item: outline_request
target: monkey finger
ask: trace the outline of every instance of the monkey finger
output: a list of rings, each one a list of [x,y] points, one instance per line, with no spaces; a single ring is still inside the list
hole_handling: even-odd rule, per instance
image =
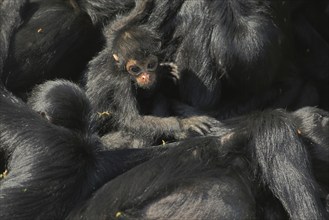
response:
[[[206,124],[202,123],[200,124],[198,124],[197,127],[201,130],[202,130],[203,133],[206,134],[210,132],[210,128],[212,128]]]
[[[201,120],[204,122],[202,123],[206,125],[210,128],[214,127],[218,127],[220,126],[220,122],[217,120],[213,118],[205,116],[201,116]]]
[[[198,127],[194,125],[192,126],[188,129],[192,132],[202,136],[205,135],[202,130]]]
[[[158,64],[161,66],[168,66],[170,69],[170,74],[176,78],[179,79],[178,67],[175,63],[171,62],[165,62]]]
[[[209,120],[213,126],[221,126],[222,125],[221,122],[214,118],[210,117],[209,116]]]

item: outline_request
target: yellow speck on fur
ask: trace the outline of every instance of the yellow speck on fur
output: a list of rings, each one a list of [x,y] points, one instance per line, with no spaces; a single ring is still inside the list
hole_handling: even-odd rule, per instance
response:
[[[116,218],[119,218],[122,214],[122,212],[117,212],[115,215]]]
[[[5,178],[8,174],[8,170],[6,170],[1,174],[0,175],[0,179],[1,179]]]
[[[99,117],[106,117],[110,116],[110,112],[109,111],[105,111],[103,112],[97,112]]]

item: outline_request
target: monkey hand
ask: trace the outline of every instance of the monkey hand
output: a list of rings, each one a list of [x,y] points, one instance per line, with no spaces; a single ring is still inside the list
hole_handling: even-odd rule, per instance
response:
[[[180,78],[178,70],[178,66],[175,63],[171,62],[164,62],[159,64],[161,65],[159,66],[166,67],[169,69],[170,75],[176,79],[177,81]]]
[[[195,136],[202,135],[200,136],[206,135],[210,133],[212,128],[215,127],[219,126],[219,121],[213,118],[206,116],[194,116],[186,118],[180,120],[181,124],[182,134],[181,138],[185,138],[191,136]]]

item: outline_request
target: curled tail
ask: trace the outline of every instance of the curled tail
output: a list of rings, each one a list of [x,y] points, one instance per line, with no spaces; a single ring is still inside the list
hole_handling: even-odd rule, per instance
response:
[[[116,32],[121,30],[126,27],[139,21],[142,21],[148,14],[152,5],[153,1],[154,0],[136,0],[136,4],[134,9],[129,13],[127,15],[118,17],[111,25],[110,31],[112,32]]]

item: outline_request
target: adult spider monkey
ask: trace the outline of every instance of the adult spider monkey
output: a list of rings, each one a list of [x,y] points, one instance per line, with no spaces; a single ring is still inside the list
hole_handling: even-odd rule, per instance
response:
[[[159,58],[161,51],[161,41],[154,28],[143,24],[153,1],[136,1],[136,6],[129,15],[123,17],[119,17],[112,23],[105,27],[104,33],[106,40],[106,47],[89,64],[89,68],[87,74],[86,93],[91,102],[95,112],[95,116],[100,135],[104,135],[110,131],[117,131],[122,134],[122,131],[126,131],[124,135],[125,136],[131,133],[133,137],[139,139],[137,146],[156,143],[161,138],[168,138],[181,139],[196,133],[200,135],[208,133],[211,127],[217,124],[216,120],[206,116],[201,116],[184,118],[170,117],[170,109],[164,94],[167,95],[173,94],[172,87],[173,83],[171,79],[170,68],[166,65],[159,63]],[[113,147],[113,138],[110,138],[112,142]]]

